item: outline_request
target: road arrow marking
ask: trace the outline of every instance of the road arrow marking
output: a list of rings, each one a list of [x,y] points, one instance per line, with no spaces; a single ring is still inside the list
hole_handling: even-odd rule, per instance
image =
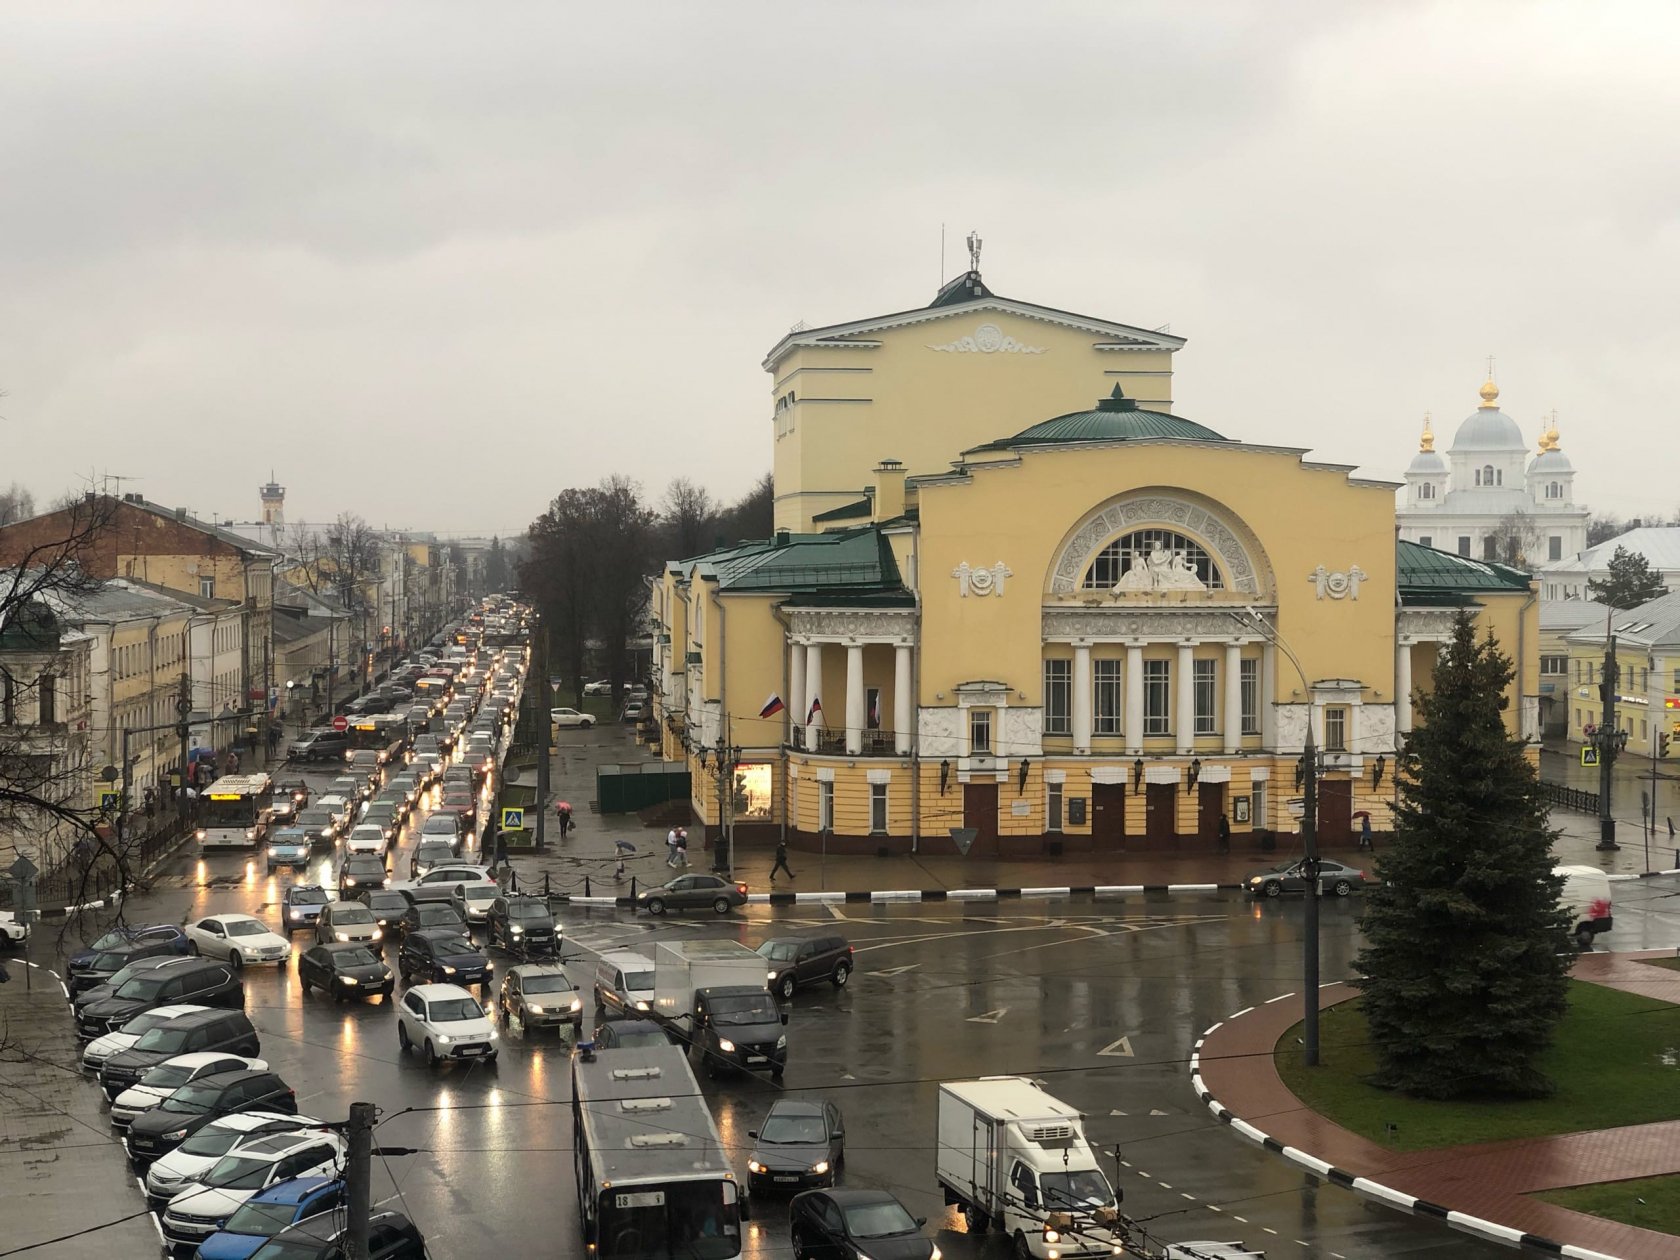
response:
[[[1100,1056],[1123,1057],[1134,1057],[1134,1052],[1130,1044],[1128,1035],[1121,1037],[1096,1053]]]
[[[1115,1110],[1111,1110],[1109,1114],[1112,1116],[1127,1116],[1126,1112],[1117,1109]]]
[[[1008,1008],[999,1008],[974,1017],[969,1017],[967,1022],[975,1022],[989,1024],[998,1024]]]
[[[1150,1116],[1165,1116],[1171,1114],[1170,1112],[1156,1109],[1152,1109],[1149,1113]]]
[[[892,977],[902,974],[919,966],[919,964],[909,964],[890,968],[880,969],[872,974],[883,977]]]

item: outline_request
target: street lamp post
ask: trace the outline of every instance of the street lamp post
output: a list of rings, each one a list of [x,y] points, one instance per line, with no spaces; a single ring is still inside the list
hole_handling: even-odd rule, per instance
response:
[[[1627,741],[1616,730],[1616,710],[1619,667],[1616,654],[1616,635],[1607,633],[1607,646],[1603,664],[1601,685],[1602,719],[1593,739],[1599,753],[1599,804],[1600,838],[1596,848],[1601,851],[1612,851],[1620,849],[1616,839],[1616,825],[1612,810],[1613,766],[1617,754]]]
[[[1309,1067],[1319,1066],[1320,1058],[1319,1015],[1319,983],[1320,969],[1319,860],[1316,821],[1318,764],[1311,689],[1299,660],[1277,632],[1252,609],[1245,609],[1249,620],[1290,662],[1300,679],[1307,706],[1307,722],[1301,765],[1301,784],[1303,808],[1301,831],[1303,854],[1301,867],[1306,886],[1303,944],[1303,1061]]]

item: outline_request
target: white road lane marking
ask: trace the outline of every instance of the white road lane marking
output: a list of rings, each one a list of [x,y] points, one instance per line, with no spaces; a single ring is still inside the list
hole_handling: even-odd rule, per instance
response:
[[[1125,1057],[1135,1057],[1128,1036],[1123,1035],[1098,1052],[1098,1056]]]

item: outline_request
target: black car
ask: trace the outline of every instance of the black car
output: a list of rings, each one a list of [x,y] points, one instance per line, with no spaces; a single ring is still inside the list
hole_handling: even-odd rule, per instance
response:
[[[486,917],[488,944],[494,946],[499,945],[510,951],[534,955],[552,955],[558,947],[560,934],[546,901],[533,896],[513,895],[497,897],[491,904]]]
[[[180,926],[173,924],[152,924],[120,927],[104,934],[86,949],[71,956],[67,964],[67,986],[73,995],[105,982],[126,964],[139,958],[188,954],[188,940]]]
[[[147,1031],[129,1048],[107,1057],[99,1069],[99,1081],[107,1097],[112,1099],[137,1082],[151,1069],[178,1055],[213,1052],[252,1058],[260,1053],[260,1039],[254,1026],[244,1011],[205,1009],[181,1015],[162,1026]]]
[[[795,1196],[790,1205],[792,1249],[795,1257],[821,1256],[826,1260],[929,1260],[937,1253],[933,1242],[920,1234],[926,1218],[913,1217],[896,1198],[886,1191],[858,1189],[809,1190]]]
[[[761,988],[745,986],[713,986],[695,991],[693,1043],[698,1047],[709,1073],[715,1076],[720,1069],[767,1070],[776,1080],[782,1077],[787,1056],[786,1017],[778,1009],[772,996]]]
[[[493,965],[484,952],[468,937],[448,930],[426,929],[408,933],[404,938],[397,960],[398,969],[405,982],[446,983],[464,986],[474,984],[487,985],[493,981]]]
[[[362,889],[376,889],[385,887],[388,877],[383,858],[375,854],[350,854],[345,857],[339,866],[338,883],[340,894],[353,896]]]
[[[358,897],[372,913],[386,940],[392,940],[410,904],[399,891],[384,888],[376,889],[362,889]]]
[[[409,935],[422,930],[446,930],[455,935],[466,935],[469,929],[462,915],[447,901],[409,901],[407,910],[398,921],[398,929],[405,941]]]
[[[659,1025],[644,1019],[624,1019],[598,1022],[593,1031],[594,1043],[598,1050],[670,1045],[671,1040]]]
[[[77,1037],[90,1040],[118,1028],[135,1015],[159,1006],[185,1004],[242,1009],[244,1005],[244,986],[238,974],[225,961],[196,957],[166,959],[161,965],[129,979],[109,997],[91,1003],[76,1013]]]
[[[846,986],[854,966],[852,946],[839,934],[825,934],[820,936],[774,938],[764,942],[756,951],[767,960],[768,989],[784,1000],[790,1000],[798,987],[826,980],[838,989]]]
[[[327,729],[322,729],[310,732],[288,746],[287,759],[293,761],[311,762],[340,760],[349,748],[348,733]]]
[[[342,830],[337,819],[330,810],[312,807],[300,810],[295,826],[306,831],[313,848],[329,848],[335,845],[341,836]]]
[[[135,1118],[124,1141],[130,1157],[136,1164],[149,1166],[213,1119],[237,1112],[258,1110],[297,1114],[295,1091],[271,1070],[250,1070],[222,1074],[182,1087],[156,1107]]]
[[[174,956],[155,956],[131,960],[102,982],[75,994],[71,999],[72,1016],[77,1017],[94,1003],[102,1002],[110,998],[133,977],[152,971],[168,962]]]
[[[341,1212],[326,1212],[289,1227],[271,1237],[249,1256],[249,1260],[337,1260],[346,1255],[345,1231]],[[368,1254],[370,1260],[426,1260],[424,1237],[408,1218],[398,1211],[373,1214],[369,1223]]]
[[[759,1129],[748,1132],[754,1143],[748,1162],[748,1189],[755,1192],[773,1189],[791,1190],[835,1185],[838,1172],[844,1164],[844,1126],[840,1111],[833,1103],[817,1100],[784,1098],[774,1102]]]
[[[299,954],[297,961],[299,987],[306,994],[312,985],[337,1000],[378,996],[389,998],[394,990],[394,979],[391,970],[378,957],[369,945],[358,942],[335,942],[317,945]]]

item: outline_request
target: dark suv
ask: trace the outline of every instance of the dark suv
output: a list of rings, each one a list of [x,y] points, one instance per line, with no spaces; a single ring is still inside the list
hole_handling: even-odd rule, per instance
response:
[[[287,751],[287,759],[293,761],[313,762],[317,761],[340,760],[350,745],[347,733],[331,730],[316,730],[291,743]]]
[[[169,958],[164,964],[129,979],[109,997],[91,1003],[76,1012],[77,1036],[83,1039],[92,1039],[119,1028],[135,1015],[159,1006],[185,1004],[242,1009],[244,1005],[244,986],[237,973],[224,961],[198,957]]]
[[[498,897],[492,903],[486,915],[488,945],[531,955],[550,955],[556,951],[559,932],[546,902],[535,896],[515,895]]]
[[[99,1078],[107,1097],[112,1099],[140,1080],[148,1070],[178,1055],[205,1052],[219,1052],[254,1058],[260,1051],[259,1037],[249,1018],[242,1010],[204,1010],[177,1017],[164,1026],[145,1032],[134,1045],[107,1058],[100,1067]]]
[[[837,989],[845,986],[854,967],[853,949],[843,936],[830,934],[814,937],[783,937],[766,940],[756,951],[767,961],[768,989],[783,1000],[791,1000],[797,987],[824,981],[832,983]]]
[[[124,1141],[129,1155],[137,1165],[147,1166],[171,1151],[199,1129],[222,1116],[245,1111],[271,1111],[294,1115],[297,1111],[295,1092],[272,1070],[249,1070],[218,1074],[179,1088],[158,1106],[136,1117]]]
[[[107,981],[116,972],[128,963],[141,958],[188,953],[188,941],[181,927],[172,923],[120,927],[103,935],[86,950],[71,956],[67,965],[67,985],[72,996]]]

